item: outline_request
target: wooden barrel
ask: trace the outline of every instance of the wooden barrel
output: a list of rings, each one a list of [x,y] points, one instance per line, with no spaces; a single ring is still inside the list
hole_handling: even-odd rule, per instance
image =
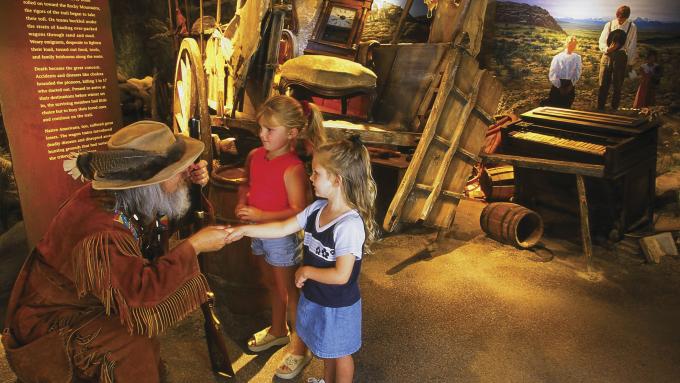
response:
[[[514,195],[514,170],[513,166],[499,166],[501,167],[485,168],[480,176],[479,182],[480,186],[486,197],[486,201],[509,201]]]
[[[224,296],[225,303],[231,312],[239,314],[250,314],[260,312],[270,307],[268,291],[261,281],[261,274],[251,254],[250,238],[244,238],[231,244],[227,245],[221,250],[205,257],[204,266],[206,272],[220,278],[221,283],[212,287]],[[234,211],[237,202],[239,185],[245,181],[245,172],[243,168],[227,166],[214,168],[211,175],[209,190],[209,198],[214,206],[217,224],[238,225],[244,223],[236,218]]]
[[[541,217],[535,212],[517,204],[504,202],[498,202],[487,205],[481,213],[480,222],[481,227],[490,237],[503,243],[510,244],[520,248],[529,248],[535,245],[540,239],[543,233],[543,222]]]

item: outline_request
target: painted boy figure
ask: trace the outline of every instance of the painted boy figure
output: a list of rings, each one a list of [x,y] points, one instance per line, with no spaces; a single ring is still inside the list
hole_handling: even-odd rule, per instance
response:
[[[614,110],[618,109],[620,102],[622,85],[626,74],[632,67],[637,58],[637,27],[630,19],[630,7],[624,5],[617,9],[615,19],[605,24],[599,40],[599,47],[603,54],[600,63],[599,73],[598,110],[604,110],[610,86],[613,90],[611,101],[611,106]]]
[[[571,108],[573,102],[575,98],[575,86],[580,77],[582,70],[582,61],[580,55],[576,54],[577,41],[574,36],[568,36],[566,40],[566,46],[565,50],[554,56],[552,60],[549,72],[549,80],[551,84],[551,89],[548,98],[540,103],[543,106],[553,106],[563,108]]]

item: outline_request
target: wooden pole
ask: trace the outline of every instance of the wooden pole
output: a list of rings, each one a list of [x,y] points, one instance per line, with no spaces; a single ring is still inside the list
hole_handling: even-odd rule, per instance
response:
[[[581,233],[584,252],[586,259],[587,270],[590,274],[592,270],[592,248],[589,224],[588,208],[584,181],[582,175],[577,174],[576,178],[579,202],[580,219]]]
[[[399,22],[391,40],[390,44],[397,44],[400,38],[404,22],[409,13],[413,3],[413,0],[407,0],[407,1],[401,15]]]
[[[265,68],[263,78],[262,101],[266,100],[270,95],[275,72],[278,65],[279,47],[281,38],[286,8],[284,4],[276,4],[272,6],[272,14],[270,28],[269,40],[267,46],[267,56],[265,64]]]
[[[169,31],[172,35],[173,41],[173,48],[175,52],[176,53],[178,49],[178,44],[174,26],[173,19],[172,5],[171,0],[168,0],[167,3],[168,3],[169,27]]]
[[[218,28],[219,28],[221,21],[221,0],[219,0],[217,1],[216,18],[216,23],[215,27]]]
[[[204,34],[203,25],[203,0],[199,0],[199,18],[200,30],[199,43],[200,41],[199,48],[201,59],[203,56],[203,32]]]
[[[191,23],[189,9],[188,0],[185,0],[184,3],[185,7],[186,21],[189,34],[191,33]]]

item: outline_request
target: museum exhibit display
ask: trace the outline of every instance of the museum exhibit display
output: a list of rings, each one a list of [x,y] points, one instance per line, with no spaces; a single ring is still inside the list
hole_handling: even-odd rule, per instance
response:
[[[0,316],[2,323],[0,381],[5,382],[495,382],[671,382],[679,377],[680,257],[680,80],[676,63],[680,49],[680,3],[670,0],[590,1],[510,0],[15,0],[1,3],[0,74]]]

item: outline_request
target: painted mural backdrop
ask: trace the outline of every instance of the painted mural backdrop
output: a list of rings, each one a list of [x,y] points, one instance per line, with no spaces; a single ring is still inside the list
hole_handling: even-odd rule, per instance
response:
[[[566,36],[573,35],[578,39],[577,53],[581,55],[583,64],[582,76],[576,88],[576,97],[573,107],[577,109],[594,109],[596,105],[599,63],[601,54],[598,48],[598,40],[605,23],[614,19],[616,8],[623,3],[608,0],[586,1],[526,0],[526,3],[510,2],[497,2],[492,55],[489,65],[498,75],[506,87],[506,92],[501,109],[508,111],[512,110],[521,112],[537,105],[540,100],[546,97],[550,86],[547,79],[550,63],[553,56],[563,50]],[[680,56],[680,2],[667,0],[645,1],[636,0],[624,2],[631,7],[631,18],[638,27],[638,46],[639,58],[634,67],[640,67],[651,48],[659,53],[659,61],[664,68],[664,73],[657,91],[657,105],[668,108],[668,112],[678,112],[680,108],[678,94],[680,79],[677,63]],[[623,86],[621,108],[631,108],[639,80],[626,78]]]

